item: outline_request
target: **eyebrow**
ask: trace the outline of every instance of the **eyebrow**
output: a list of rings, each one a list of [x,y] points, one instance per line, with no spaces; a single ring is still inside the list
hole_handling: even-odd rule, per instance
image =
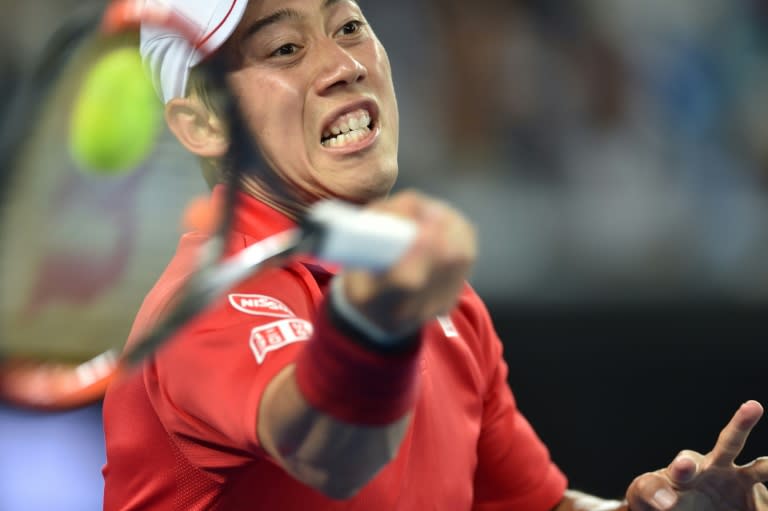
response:
[[[264,17],[260,18],[251,24],[243,35],[243,39],[247,39],[269,26],[287,20],[296,20],[300,19],[304,16],[296,10],[291,8],[282,8]],[[345,0],[324,0],[322,8],[327,9]],[[355,0],[347,0],[357,5],[359,3]]]

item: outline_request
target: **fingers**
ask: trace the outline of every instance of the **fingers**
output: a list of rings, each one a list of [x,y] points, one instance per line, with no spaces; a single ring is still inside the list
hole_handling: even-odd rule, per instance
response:
[[[736,412],[730,421],[721,432],[714,448],[711,453],[712,464],[719,466],[730,466],[740,454],[750,433],[761,417],[763,413],[763,407],[756,401],[748,401],[741,406]]]
[[[741,467],[734,466],[734,461],[741,453],[750,433],[764,413],[763,407],[757,401],[748,401],[739,408],[720,434],[713,451],[705,456],[693,451],[681,451],[666,469],[640,476],[633,481],[627,493],[627,500],[632,511],[665,511],[673,508],[688,509],[700,509],[702,503],[696,500],[711,498],[701,489],[708,484],[712,485],[713,477],[721,482],[731,479],[738,482],[739,487],[754,486],[765,494],[764,486],[758,483],[768,481],[768,457],[759,458],[748,465]]]
[[[418,231],[416,239],[401,260],[384,272],[346,271],[344,278],[344,292],[348,302],[367,319],[386,331],[399,331],[412,328],[452,309],[459,297],[476,256],[476,242],[474,229],[469,221],[447,204],[412,191],[404,191],[370,206],[375,209],[399,215],[409,219],[416,224]]]
[[[455,287],[461,287],[476,256],[476,244],[474,231],[470,224],[459,214],[443,202],[427,198],[412,192],[407,192],[394,197],[392,206],[397,206],[401,212],[408,214],[418,225],[419,233],[411,249],[398,264],[393,267],[387,277],[392,284],[405,289],[418,290],[435,283],[449,284],[453,283]]]
[[[438,201],[427,200],[419,222],[419,235],[413,248],[403,259],[386,277],[389,282],[394,288],[409,292],[410,299],[401,302],[401,315],[423,321],[447,312],[453,307],[469,273],[476,256],[476,244],[474,230],[468,221],[447,205]]]
[[[693,481],[697,475],[702,465],[703,456],[695,451],[685,450],[679,453],[665,471],[665,474],[673,484],[682,486]]]
[[[764,482],[768,481],[768,456],[758,458],[742,468],[743,473],[749,475],[755,483]]]
[[[756,484],[753,488],[754,497],[757,504],[756,509],[765,509],[768,505],[768,489],[765,485],[761,484]]]
[[[660,473],[649,473],[640,476],[633,481],[628,490],[626,497],[630,509],[634,511],[665,511],[671,509],[678,501],[678,495],[665,478]]]
[[[417,191],[413,190],[405,190],[385,199],[381,199],[370,204],[369,207],[374,210],[390,212],[417,221],[423,220],[432,214],[432,210],[442,207],[446,207],[441,201],[424,195]]]

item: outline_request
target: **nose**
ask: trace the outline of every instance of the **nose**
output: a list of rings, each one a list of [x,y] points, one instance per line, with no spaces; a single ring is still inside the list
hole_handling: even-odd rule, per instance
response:
[[[332,40],[322,42],[315,57],[318,61],[318,70],[315,83],[316,91],[319,95],[327,94],[335,89],[350,85],[364,80],[368,74],[367,67],[349,51]]]

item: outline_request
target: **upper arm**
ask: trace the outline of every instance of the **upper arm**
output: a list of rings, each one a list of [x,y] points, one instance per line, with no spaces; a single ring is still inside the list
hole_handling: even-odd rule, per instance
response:
[[[245,464],[264,453],[257,434],[259,406],[265,390],[272,379],[293,362],[312,330],[312,303],[294,276],[282,271],[274,271],[248,283],[222,299],[178,334],[176,338],[156,354],[145,369],[145,384],[154,408],[169,435],[191,462],[200,468],[213,470]]]
[[[211,313],[214,317],[195,325],[158,355],[146,379],[153,403],[167,430],[185,455],[198,468],[213,470],[244,465],[259,456],[269,458],[298,480],[334,498],[349,497],[375,475],[382,466],[393,458],[410,421],[407,416],[386,426],[366,427],[344,423],[308,405],[296,383],[295,364],[309,339],[321,328],[316,319],[319,297],[306,289],[306,282],[287,272],[278,272],[260,277],[268,282],[256,282],[230,295],[253,300],[246,304],[225,299]]]

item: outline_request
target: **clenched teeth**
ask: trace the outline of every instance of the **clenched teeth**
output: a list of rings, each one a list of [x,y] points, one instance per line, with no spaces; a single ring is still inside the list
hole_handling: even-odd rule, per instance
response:
[[[328,128],[324,131],[321,142],[323,146],[330,147],[338,147],[361,140],[370,133],[371,118],[369,112],[363,108],[340,117]]]
[[[370,128],[366,126],[334,137],[323,141],[321,145],[328,147],[338,147],[358,141],[366,137],[371,132]]]

